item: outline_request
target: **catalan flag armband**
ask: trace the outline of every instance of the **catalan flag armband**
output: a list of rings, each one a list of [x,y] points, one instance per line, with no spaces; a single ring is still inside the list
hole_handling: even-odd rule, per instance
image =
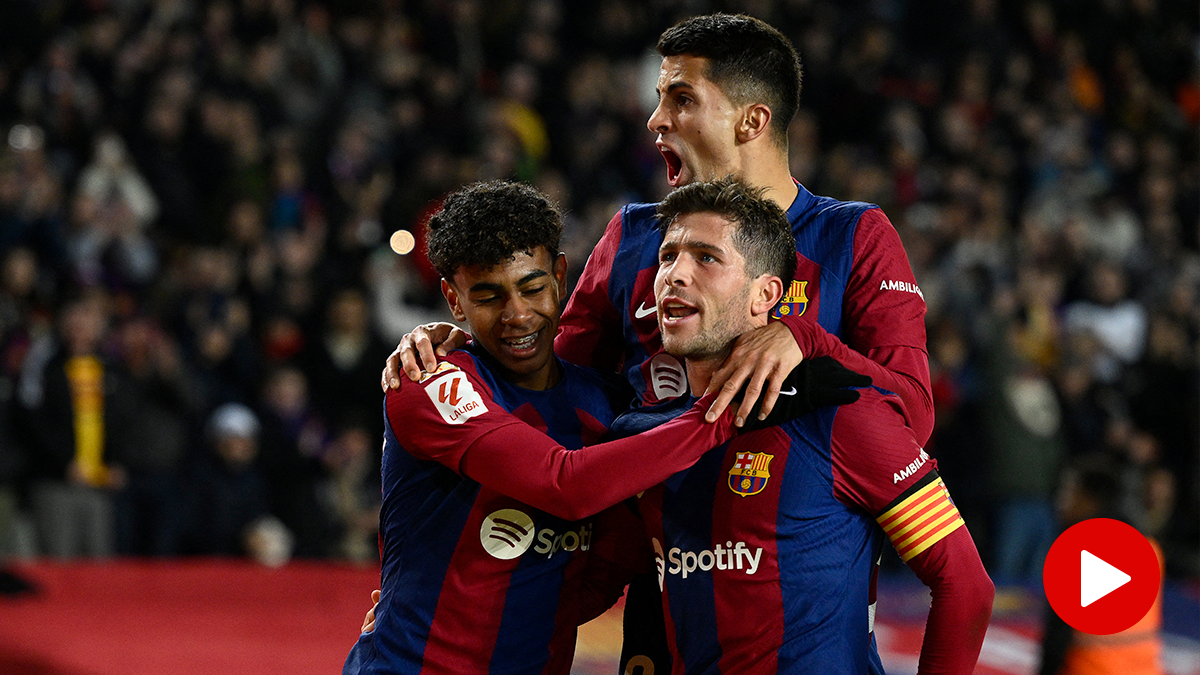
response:
[[[907,562],[965,524],[936,471],[930,471],[889,505],[876,519],[892,543],[903,561]]]

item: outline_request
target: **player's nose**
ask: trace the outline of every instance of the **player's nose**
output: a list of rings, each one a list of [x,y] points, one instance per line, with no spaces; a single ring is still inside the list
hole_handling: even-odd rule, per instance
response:
[[[510,300],[506,303],[500,317],[503,323],[511,325],[520,325],[530,320],[534,314],[531,303],[518,296]]]
[[[666,133],[669,129],[669,125],[670,121],[668,116],[665,111],[661,99],[659,103],[648,119],[647,124],[648,130],[654,133]]]

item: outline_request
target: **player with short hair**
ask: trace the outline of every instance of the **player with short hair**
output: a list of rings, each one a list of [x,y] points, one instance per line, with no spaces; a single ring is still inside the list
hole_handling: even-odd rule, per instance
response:
[[[886,538],[933,593],[918,670],[922,675],[972,673],[988,625],[994,589],[968,532],[935,468],[905,420],[901,397],[878,387],[869,387],[855,403],[821,409],[780,426],[743,433],[640,496],[638,503],[654,550],[674,673],[882,673],[872,631],[876,563]],[[653,284],[664,349],[684,362],[691,391],[702,392],[728,355],[737,336],[768,321],[789,282],[795,258],[787,253],[790,231],[783,212],[745,186],[726,180],[692,183],[670,194],[657,209],[664,234]],[[667,405],[685,411],[695,399],[686,395]],[[649,415],[648,427],[659,423],[666,412],[661,406]],[[630,668],[650,665],[644,658],[629,662]],[[794,393],[785,387],[780,400]]]
[[[456,319],[469,322],[476,342],[469,350],[454,352],[419,381],[387,392],[380,541],[383,559],[382,587],[373,630],[363,633],[347,659],[343,673],[568,673],[578,624],[599,615],[619,597],[631,570],[646,562],[645,539],[632,512],[624,505],[590,516],[657,483],[735,434],[731,412],[713,425],[703,422],[707,403],[640,437],[595,445],[631,397],[618,378],[562,362],[552,353],[566,276],[566,259],[558,250],[562,219],[548,200],[534,189],[517,183],[493,182],[473,185],[451,195],[429,224],[429,257],[443,276],[442,291]],[[773,412],[768,423],[783,414],[798,415],[806,403]],[[838,390],[836,400],[852,400],[857,394]]]

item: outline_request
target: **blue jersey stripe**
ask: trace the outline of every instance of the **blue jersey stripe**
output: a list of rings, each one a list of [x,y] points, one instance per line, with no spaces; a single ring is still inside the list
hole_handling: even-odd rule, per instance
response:
[[[712,573],[698,568],[695,557],[699,552],[712,549],[712,499],[714,487],[725,482],[721,472],[725,445],[705,454],[697,464],[683,474],[675,474],[675,485],[667,484],[663,498],[663,526],[667,592],[672,599],[678,598],[687,602],[671,602],[670,608],[676,639],[688,673],[716,673],[722,653],[720,648]],[[675,563],[672,551],[681,569],[676,573],[669,572]]]

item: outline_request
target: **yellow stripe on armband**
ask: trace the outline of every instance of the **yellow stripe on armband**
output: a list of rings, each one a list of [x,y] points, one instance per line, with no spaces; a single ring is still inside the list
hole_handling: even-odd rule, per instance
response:
[[[901,557],[902,561],[908,561],[965,524],[950,498],[941,478],[937,477],[876,519]]]

